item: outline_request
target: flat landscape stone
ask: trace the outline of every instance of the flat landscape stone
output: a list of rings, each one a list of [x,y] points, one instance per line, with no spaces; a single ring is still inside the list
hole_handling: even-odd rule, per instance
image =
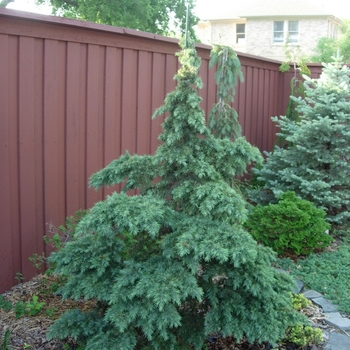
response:
[[[322,297],[324,296],[320,293],[313,290],[307,290],[303,292],[304,297],[309,298],[307,299],[312,299]]]
[[[294,278],[295,285],[292,289],[292,292],[295,294],[299,294],[303,291],[304,287],[304,283],[300,280],[296,278]]]
[[[317,298],[313,298],[312,301],[319,306],[322,307],[323,311],[326,312],[333,312],[338,311],[338,307],[324,298],[323,297],[319,297]]]
[[[328,341],[324,348],[324,350],[349,350],[350,348],[350,338],[343,334],[336,332],[332,332],[328,335],[330,336]]]
[[[327,323],[341,330],[345,331],[349,331],[350,329],[350,319],[342,317],[340,313],[338,312],[332,312],[328,313],[325,313],[326,318],[324,319],[326,323]],[[350,347],[348,348],[349,350],[350,348]]]

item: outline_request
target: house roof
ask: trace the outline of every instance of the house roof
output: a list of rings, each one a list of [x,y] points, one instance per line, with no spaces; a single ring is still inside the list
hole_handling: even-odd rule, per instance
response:
[[[320,3],[308,0],[263,0],[265,1],[257,0],[250,0],[238,1],[233,0],[231,4],[228,6],[223,7],[214,11],[204,19],[209,20],[231,19],[238,18],[265,17],[294,16],[303,17],[307,16],[318,17],[330,16],[334,15],[330,11],[325,9]]]

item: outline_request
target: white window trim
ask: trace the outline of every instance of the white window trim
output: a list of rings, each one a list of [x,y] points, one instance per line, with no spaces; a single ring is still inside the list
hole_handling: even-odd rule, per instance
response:
[[[235,45],[245,45],[246,43],[246,23],[236,23],[236,32]],[[244,33],[242,32],[237,32],[237,29],[238,25],[244,25]],[[244,38],[238,38],[238,35],[241,35],[244,34]]]
[[[277,46],[284,45],[286,44],[289,33],[289,22],[298,22],[298,31],[297,40],[289,43],[293,45],[298,45],[300,42],[300,21],[298,20],[274,20],[272,24],[272,44]],[[279,42],[274,40],[275,36],[274,33],[275,35],[274,24],[276,22],[284,22],[283,31],[283,41]]]

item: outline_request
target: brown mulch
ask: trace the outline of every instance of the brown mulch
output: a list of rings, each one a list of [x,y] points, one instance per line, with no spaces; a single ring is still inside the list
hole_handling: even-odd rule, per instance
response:
[[[68,348],[74,348],[74,341],[63,342],[56,340],[47,341],[46,334],[50,325],[63,313],[69,309],[79,308],[83,310],[93,309],[94,303],[90,301],[78,301],[68,300],[62,301],[60,297],[54,295],[50,289],[50,285],[56,282],[53,276],[38,275],[29,281],[16,285],[2,295],[5,299],[15,305],[18,301],[31,302],[33,295],[39,296],[38,302],[45,302],[45,305],[40,313],[34,316],[24,316],[16,319],[14,308],[8,312],[0,308],[0,339],[3,340],[6,330],[10,330],[11,338],[9,345],[12,350],[28,349],[35,350],[54,350],[63,349],[64,344],[68,345],[71,344]]]
[[[38,302],[45,302],[45,305],[40,313],[34,316],[23,316],[17,319],[13,307],[11,311],[6,311],[0,308],[0,347],[6,331],[10,330],[10,338],[9,345],[10,349],[15,350],[29,349],[34,350],[46,350],[75,349],[76,345],[73,340],[68,340],[64,342],[56,340],[47,341],[46,334],[50,325],[64,312],[69,309],[79,308],[83,310],[88,310],[94,308],[94,303],[90,301],[76,301],[70,300],[62,301],[60,297],[53,294],[49,286],[56,282],[53,276],[38,275],[38,276],[27,282],[16,285],[2,295],[4,299],[12,303],[13,305],[20,301],[27,302],[31,302],[33,294],[39,297]],[[207,345],[207,350],[274,350],[270,344],[251,344],[243,340],[238,342],[232,337],[223,338],[214,335],[208,338]],[[313,326],[323,329],[332,330],[324,321],[325,316],[317,305],[312,305],[303,310],[303,311]],[[307,347],[297,347],[293,344],[280,344],[277,350],[322,350],[323,346],[311,345]],[[110,349],[113,350],[124,350],[122,349]]]

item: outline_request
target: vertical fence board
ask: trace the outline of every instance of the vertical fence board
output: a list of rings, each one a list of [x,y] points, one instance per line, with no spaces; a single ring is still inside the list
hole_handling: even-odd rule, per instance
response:
[[[66,215],[71,215],[80,207],[81,193],[79,190],[80,183],[85,181],[85,171],[81,177],[82,171],[79,159],[85,159],[84,154],[81,154],[79,139],[81,138],[85,138],[85,127],[82,120],[81,114],[83,113],[83,118],[85,111],[81,112],[80,99],[80,86],[80,45],[77,43],[73,43],[69,42],[67,47],[66,100],[66,119],[65,132],[66,136],[65,143],[66,143],[65,148],[66,152],[65,156],[66,160],[65,168],[66,180]]]
[[[165,57],[165,96],[176,88],[176,83],[174,79],[174,77],[177,71],[177,59],[174,55],[169,55],[168,53]]]
[[[165,94],[165,56],[158,53],[153,53],[152,72],[152,76],[151,80],[152,92],[151,103],[152,113],[158,108],[163,105]],[[164,120],[164,116],[159,115],[152,122],[151,145],[151,154],[154,154],[159,144],[157,137],[162,132],[161,125]]]
[[[257,108],[256,112],[257,118],[255,130],[256,130],[256,141],[255,145],[261,149],[263,148],[264,140],[263,142],[264,137],[263,133],[264,115],[264,96],[265,98],[264,82],[265,78],[264,73],[265,69],[261,68],[260,68],[257,73],[258,81],[257,87],[258,93],[257,100],[256,98],[257,104]]]
[[[263,93],[263,107],[261,119],[262,119],[261,130],[262,135],[261,136],[262,138],[261,149],[267,149],[269,145],[268,144],[268,138],[264,135],[268,135],[269,129],[269,123],[266,117],[264,119],[264,116],[268,116],[270,111],[269,101],[268,99],[269,95],[270,83],[270,71],[266,68],[263,73],[264,75],[263,80],[264,78],[263,87],[262,85]]]
[[[107,47],[106,52],[105,79],[105,98],[104,102],[105,106],[104,141],[104,165],[106,166],[120,154],[120,107],[120,93],[121,89],[120,85],[121,77],[121,51],[116,48]],[[103,193],[104,197],[111,194],[114,190],[118,190],[120,186],[116,186],[108,188],[104,188]]]
[[[10,134],[9,129],[12,122],[10,119],[9,92],[8,88],[9,84],[9,67],[8,46],[9,48],[8,35],[0,35],[0,47],[4,48],[0,52],[0,82],[0,110],[3,116],[0,129],[0,157],[1,161],[0,172],[0,226],[2,231],[0,249],[0,278],[7,281],[6,286],[9,287],[12,285],[8,282],[13,279],[14,273],[12,263],[13,250],[12,241],[11,208],[9,204],[11,201],[11,194],[8,190],[11,185],[11,177],[9,165],[10,163]]]
[[[58,78],[59,74],[58,69],[58,42],[55,40],[45,40],[44,63],[44,99],[43,103],[44,115],[44,162],[45,166],[44,173],[45,213],[45,223],[51,223],[58,226],[62,218],[59,215],[60,211],[59,208],[61,204],[56,195],[62,190],[59,186],[60,182],[59,179],[60,175],[59,170],[60,165],[58,161],[60,158],[59,150],[60,142],[60,136],[58,132],[59,128],[59,118],[57,109],[52,108],[53,105],[57,105],[58,99],[58,88],[59,90]]]
[[[246,119],[245,117],[246,107],[245,103],[246,97],[247,76],[247,67],[244,65],[242,65],[242,73],[244,77],[244,82],[239,82],[238,84],[237,93],[235,97],[236,102],[237,100],[237,105],[236,110],[238,114],[238,120],[240,124],[242,129],[242,133],[245,134],[246,127],[245,123]]]
[[[12,272],[13,274],[10,280],[4,281],[6,280],[0,277],[0,283],[8,283],[11,285],[15,282],[14,277],[15,273],[21,272],[22,268],[21,236],[20,223],[20,202],[19,179],[19,116],[18,97],[19,91],[18,87],[19,67],[19,37],[13,36],[9,36],[8,39],[9,46],[8,47],[8,66],[9,70],[8,89],[8,104],[9,108],[8,115],[9,125],[8,123],[9,137],[9,164],[8,164],[10,176],[10,186],[8,189],[10,194],[11,220],[11,229],[10,233],[12,241]]]
[[[102,148],[102,139],[101,135],[103,128],[103,121],[100,92],[104,93],[104,81],[100,82],[101,74],[100,66],[103,65],[104,61],[100,56],[100,48],[96,45],[88,45],[87,78],[86,119],[86,156],[86,175],[88,179],[92,174],[101,169],[103,165]],[[101,199],[101,191],[96,191],[93,189],[89,189],[87,193],[87,208],[92,207],[94,203]]]
[[[59,96],[64,87],[64,83],[61,79],[64,75],[61,67],[62,55],[58,41],[54,40],[45,40],[44,49],[44,84],[43,91],[44,95],[43,100],[43,127],[44,153],[43,157],[44,169],[44,180],[43,182],[45,214],[44,219],[44,226],[49,236],[51,227],[57,227],[63,223],[65,218],[64,183],[64,153],[64,116],[61,106],[64,106],[64,100]],[[50,253],[52,247],[46,247],[46,254]],[[57,106],[57,108],[52,108],[52,106]]]
[[[138,64],[137,68],[138,72],[138,80],[137,84],[138,88],[137,93],[137,139],[136,137],[137,142],[136,149],[138,154],[151,154],[151,130],[152,120],[151,118],[153,113],[151,105],[151,100],[152,92],[150,88],[150,85],[152,77],[152,54],[144,51],[140,51],[138,58]]]
[[[36,252],[36,233],[37,229],[36,224],[36,207],[37,201],[35,187],[35,108],[34,104],[35,94],[34,80],[35,61],[34,38],[26,37],[21,37],[19,41],[19,143],[19,170],[20,216],[21,238],[22,273],[25,277],[30,276],[35,273],[34,269],[27,258]]]
[[[136,147],[136,108],[137,98],[136,94],[137,90],[137,53],[135,50],[123,49],[122,86],[122,119],[121,142],[121,150],[122,154],[127,151],[131,154],[135,153]]]
[[[79,198],[77,207],[73,208],[70,215],[74,214],[78,210],[84,209],[88,207],[87,203],[88,199],[87,193],[88,191],[88,180],[91,174],[88,174],[87,167],[87,148],[88,144],[87,137],[87,102],[87,95],[88,87],[87,83],[88,77],[88,68],[89,50],[88,52],[89,44],[84,43],[79,46],[80,51],[79,58],[79,87],[76,98],[79,102],[78,125],[78,154],[79,154],[77,166],[78,176],[79,177],[78,188]]]
[[[254,80],[253,81],[254,76],[253,75],[254,69],[251,67],[247,67],[246,70],[246,88],[245,109],[245,118],[243,134],[244,134],[249,142],[253,142],[256,141],[252,139],[252,135],[251,130],[254,116],[252,115],[253,113],[252,105],[251,101],[253,100]]]
[[[35,218],[36,220],[36,231],[44,225],[44,196],[43,185],[44,179],[43,157],[44,155],[43,132],[44,123],[43,118],[43,91],[44,71],[43,67],[44,61],[44,40],[39,38],[34,40],[34,74],[35,78],[34,83],[34,144],[35,153],[34,155],[35,171],[35,194],[36,202],[35,206],[36,214]],[[33,253],[36,253],[37,251],[44,252],[45,248],[44,239],[35,232],[33,238],[35,241],[35,249]],[[44,265],[40,269],[36,269],[36,273],[43,272]],[[30,264],[34,266],[31,262]]]

